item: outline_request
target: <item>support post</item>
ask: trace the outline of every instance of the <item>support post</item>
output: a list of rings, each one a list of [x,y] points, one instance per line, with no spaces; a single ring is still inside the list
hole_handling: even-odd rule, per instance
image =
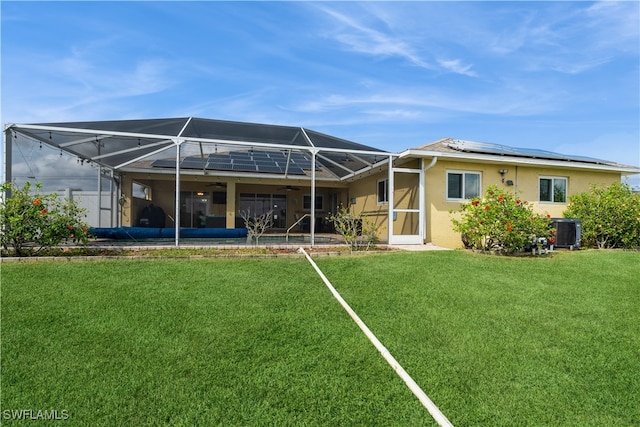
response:
[[[310,244],[312,248],[315,243],[315,221],[316,223],[315,211],[316,203],[315,205],[316,182],[316,155],[318,151],[319,150],[315,149],[311,150],[312,157],[311,162],[311,206],[310,229]]]
[[[394,181],[393,160],[393,156],[390,155],[388,162],[388,178],[387,191],[388,213],[388,244],[392,244],[393,228],[394,199],[393,197],[394,189]]]
[[[235,225],[236,213],[236,185],[235,181],[228,181],[226,189],[226,228],[232,229],[236,227]]]
[[[175,139],[174,142],[176,146],[176,165],[175,188],[175,225],[175,246],[178,247],[180,238],[180,205],[181,201],[180,196],[180,157],[182,140],[178,139]]]
[[[6,127],[4,133],[5,142],[4,145],[4,159],[5,161],[3,166],[4,168],[4,182],[9,184],[12,180],[12,133],[10,127]],[[8,188],[4,196],[6,198],[11,198],[11,192]]]
[[[99,166],[98,169],[97,195],[97,208],[98,214],[97,223],[98,227],[101,227],[102,207],[102,166]]]

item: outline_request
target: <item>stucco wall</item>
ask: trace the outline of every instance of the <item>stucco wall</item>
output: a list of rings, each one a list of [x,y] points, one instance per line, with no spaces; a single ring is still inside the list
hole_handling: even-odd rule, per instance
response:
[[[501,164],[487,164],[464,162],[455,162],[441,160],[431,169],[426,172],[426,207],[427,241],[443,247],[454,248],[462,247],[460,236],[451,229],[451,212],[460,210],[461,203],[456,201],[446,201],[446,171],[460,171],[481,172],[481,187],[483,194],[488,185],[496,185],[518,195],[522,199],[532,203],[535,212],[551,215],[553,217],[562,217],[564,211],[567,207],[567,203],[553,203],[539,202],[539,178],[543,176],[548,177],[562,177],[567,178],[567,202],[573,194],[588,191],[590,184],[607,185],[620,180],[620,173],[599,172],[583,170]],[[497,171],[507,169],[503,184],[501,174]],[[507,185],[507,181],[513,181],[513,185]]]
[[[388,223],[387,219],[388,207],[388,203],[378,203],[377,198],[377,186],[379,181],[389,178],[386,172],[379,173],[370,175],[351,184],[348,191],[349,205],[350,211],[354,214],[361,214],[366,216],[369,220],[374,222],[377,228],[377,236],[382,241],[386,241],[388,234]]]
[[[459,235],[452,230],[451,212],[460,210],[461,202],[446,200],[446,171],[480,172],[482,193],[490,185],[495,185],[517,194],[523,199],[532,203],[536,212],[549,214],[554,217],[561,217],[568,203],[552,203],[538,202],[540,176],[567,178],[567,201],[574,194],[587,191],[591,184],[608,185],[621,179],[619,173],[560,168],[523,166],[500,163],[494,164],[439,160],[425,175],[426,241],[444,247],[457,248],[462,246]],[[388,236],[388,203],[378,203],[377,196],[378,182],[389,178],[387,169],[373,173],[349,184],[343,183],[318,183],[317,195],[324,195],[324,210],[316,213],[318,217],[326,217],[333,208],[330,201],[335,193],[338,203],[349,206],[352,213],[365,215],[376,224],[378,238],[384,242]],[[122,220],[122,225],[135,225],[139,211],[151,202],[156,206],[160,206],[168,216],[166,226],[173,227],[173,211],[175,184],[171,175],[150,177],[149,175],[126,175],[123,180],[123,193],[126,198]],[[249,192],[287,195],[287,225],[293,224],[296,219],[309,212],[302,207],[303,196],[310,194],[309,182],[282,181],[254,179],[235,179],[235,212],[225,212],[232,220],[237,214],[239,193]],[[396,173],[394,197],[398,209],[418,208],[418,188],[414,174]],[[417,234],[419,217],[415,214],[399,212],[393,219],[394,234]],[[212,191],[200,177],[195,178],[184,176],[181,182],[181,191]],[[132,180],[152,187],[152,201],[132,198],[130,189]],[[417,160],[400,166],[408,168],[417,168]],[[287,184],[299,189],[291,191],[282,190]],[[498,172],[502,168],[508,170],[503,176]],[[212,206],[213,211],[221,206]],[[514,185],[507,185],[508,181],[512,181]],[[224,180],[214,178],[214,182]]]

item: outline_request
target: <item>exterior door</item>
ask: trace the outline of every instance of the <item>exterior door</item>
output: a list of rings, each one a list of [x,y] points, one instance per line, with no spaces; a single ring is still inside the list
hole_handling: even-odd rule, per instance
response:
[[[389,175],[389,204],[390,208],[389,217],[389,244],[424,244],[424,209],[424,178],[422,169],[392,168]]]
[[[272,211],[272,219],[271,228],[286,228],[287,208],[287,200],[285,195],[267,194],[241,193],[239,201],[240,201],[239,208],[241,212],[248,212],[252,216],[258,216],[267,213],[268,211]]]

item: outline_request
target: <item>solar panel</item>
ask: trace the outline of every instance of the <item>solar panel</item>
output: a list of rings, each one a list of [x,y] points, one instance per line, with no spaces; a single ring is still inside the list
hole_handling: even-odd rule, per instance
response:
[[[479,142],[460,140],[454,140],[448,144],[450,148],[462,151],[486,154],[508,155],[510,156],[536,158],[555,160],[574,161],[578,161],[592,163],[607,163],[606,161],[594,158],[584,156],[568,155],[538,149],[513,147],[496,144]]]
[[[256,161],[255,164],[256,166],[261,167],[278,167],[275,162],[271,161]]]
[[[306,161],[310,161],[310,158],[307,156],[301,153],[292,153],[290,157],[291,160],[294,161],[298,162],[299,161],[301,162]]]
[[[232,166],[232,170],[237,171],[255,172],[257,170],[255,166],[256,165],[242,164],[235,164],[235,162]]]
[[[275,165],[258,165],[257,167],[259,172],[274,173],[283,173],[283,170],[279,167]]]
[[[311,156],[303,152],[274,151],[258,150],[251,150],[249,151],[236,151],[217,153],[209,153],[205,159],[198,156],[189,156],[182,160],[180,167],[186,169],[200,169],[204,167],[208,170],[217,170],[243,172],[258,172],[276,174],[284,174],[286,170],[289,175],[306,175],[305,170],[311,169]],[[152,166],[170,168],[175,167],[175,160],[157,160]],[[322,163],[318,160],[316,164],[316,170],[322,170]]]
[[[232,165],[240,167],[240,166],[247,167],[255,169],[255,165],[256,166],[254,162],[238,161],[234,161],[233,160]]]
[[[269,157],[268,153],[263,151],[254,151],[251,156],[254,160],[263,159],[268,159]]]
[[[232,164],[230,163],[213,163],[209,162],[206,168],[210,170],[232,170]]]
[[[290,166],[288,170],[288,174],[297,175],[305,175],[305,172],[300,168],[296,166]]]
[[[187,168],[202,168],[206,163],[206,159],[192,158],[185,158],[181,163],[180,167]]]
[[[154,167],[171,167],[171,168],[175,167],[176,162],[173,160],[157,160],[153,162],[151,166]]]

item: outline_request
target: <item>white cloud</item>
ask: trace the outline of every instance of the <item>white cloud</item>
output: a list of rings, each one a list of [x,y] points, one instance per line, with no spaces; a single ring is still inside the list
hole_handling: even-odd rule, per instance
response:
[[[408,118],[435,112],[447,112],[451,114],[468,114],[522,116],[537,114],[554,111],[559,106],[551,92],[539,90],[536,86],[527,87],[511,84],[502,87],[477,90],[441,90],[436,88],[389,85],[380,87],[376,90],[368,89],[361,92],[351,90],[340,93],[337,92],[321,96],[311,97],[309,101],[294,103],[289,109],[300,113],[317,114],[339,111],[348,111],[353,114],[361,113],[365,109],[370,112],[376,111],[385,112],[381,118],[390,117],[389,111],[404,111],[405,113],[395,115],[396,118]],[[410,115],[405,112],[414,111]]]
[[[477,73],[472,69],[473,65],[466,65],[461,63],[463,62],[459,59],[450,60],[446,60],[442,59],[437,61],[444,69],[449,70],[457,74],[465,75],[471,77],[477,77]]]

